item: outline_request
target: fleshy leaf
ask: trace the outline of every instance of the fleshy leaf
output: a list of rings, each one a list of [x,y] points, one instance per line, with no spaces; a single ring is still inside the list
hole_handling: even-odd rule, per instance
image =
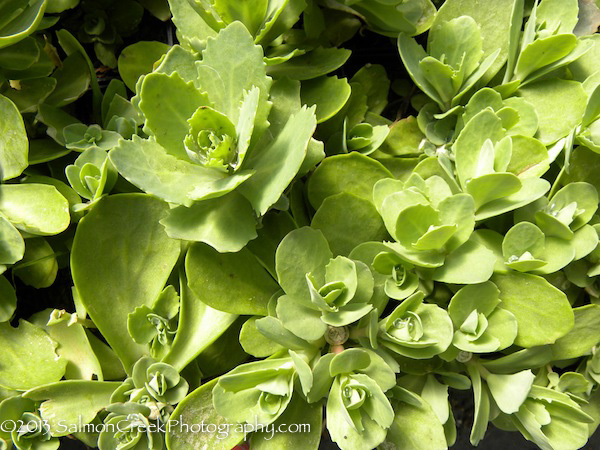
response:
[[[129,371],[138,358],[147,352],[147,347],[135,343],[129,335],[127,328],[127,315],[140,305],[150,306],[162,290],[169,275],[179,256],[180,244],[167,236],[159,220],[168,212],[168,206],[159,200],[140,194],[120,194],[102,198],[80,222],[74,239],[71,263],[74,282],[82,302],[91,318],[122,361],[125,368]]]
[[[518,333],[514,344],[527,348],[540,345],[555,343],[557,339],[565,335],[573,328],[574,320],[574,315],[566,295],[539,276],[514,272],[504,275],[496,274],[491,280],[499,287],[502,307],[510,312],[516,317],[518,324]]]
[[[99,411],[110,404],[111,395],[120,386],[120,382],[109,382],[74,380],[68,380],[35,388],[26,392],[23,397],[42,402],[40,408],[41,417],[45,420],[53,436],[65,436],[80,428],[80,424],[87,424],[91,422]]]
[[[266,315],[268,301],[278,291],[279,287],[248,249],[243,249],[237,253],[227,253],[221,254],[205,244],[194,244],[189,251],[186,258],[186,272],[190,288],[199,300],[215,309],[233,314],[256,315]]]
[[[139,107],[145,117],[145,123],[144,130],[155,138],[157,143],[164,147],[168,153],[182,159],[187,159],[184,147],[184,139],[189,129],[188,120],[200,106],[211,106],[207,94],[197,89],[192,82],[185,82],[178,73],[167,75],[163,73],[151,73],[144,78],[141,85]]]
[[[4,96],[0,95],[0,114],[2,118],[0,125],[0,180],[7,180],[19,176],[28,165],[28,141],[23,120],[16,105],[9,99]]]
[[[220,252],[238,252],[250,241],[256,237],[256,218],[249,201],[237,192],[231,192],[221,197],[196,203],[190,207],[180,206],[170,210],[166,218],[161,220],[161,224],[165,226],[167,234],[172,238],[192,241],[203,242],[210,245]]]
[[[144,139],[134,136],[133,140],[120,142],[119,146],[110,152],[110,159],[122,176],[146,192],[169,202],[187,206],[191,206],[195,200],[209,199],[224,195],[249,178],[253,174],[249,172],[229,176],[225,173],[180,159],[168,154],[159,143],[152,139]]]
[[[53,185],[33,184],[5,184],[0,186],[0,212],[18,229],[36,235],[43,236],[57,234],[65,230],[70,223],[69,206],[68,202]]]
[[[240,191],[248,198],[257,214],[262,215],[279,199],[283,192],[294,178],[299,170],[305,158],[309,141],[316,127],[316,119],[313,108],[302,108],[299,112],[291,116],[279,135],[275,138],[267,148],[261,149],[256,148],[245,159],[244,166],[255,171],[254,175],[240,187]]]
[[[58,357],[55,352],[57,344],[40,328],[24,320],[20,320],[18,328],[14,328],[7,322],[0,324],[0,345],[4,350],[0,372],[0,386],[7,389],[18,390],[28,390],[44,384],[52,383],[58,381],[63,377],[67,363],[65,359]]]

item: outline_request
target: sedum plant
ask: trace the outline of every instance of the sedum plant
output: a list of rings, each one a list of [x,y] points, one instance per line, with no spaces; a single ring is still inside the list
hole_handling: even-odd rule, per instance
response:
[[[252,38],[244,26],[237,21],[221,31],[216,38],[209,40],[202,60],[195,64],[195,57],[188,52],[189,59],[176,58],[177,46],[172,49],[173,60],[167,55],[162,65],[138,83],[139,108],[144,116],[144,129],[150,136],[144,140],[135,135],[131,141],[123,141],[109,153],[110,161],[124,178],[145,191],[178,205],[163,221],[170,237],[209,243],[219,251],[237,251],[256,236],[256,219],[262,216],[279,201],[289,184],[300,170],[308,170],[322,158],[322,148],[318,142],[310,139],[316,125],[314,110],[301,106],[298,98],[281,111],[276,99],[269,100],[273,82],[267,75],[261,48],[253,44]],[[248,73],[233,72],[222,55],[230,55],[230,63],[234,63],[233,48],[244,53],[243,64]],[[182,109],[182,100],[186,103],[186,111],[165,122],[161,112],[168,108]],[[298,84],[281,84],[283,98],[298,96]],[[218,222],[225,228],[218,231],[210,220]],[[268,129],[269,119],[279,124]],[[166,89],[172,94],[171,98],[161,95]]]
[[[0,348],[0,449],[57,449],[70,438],[96,449],[316,449],[328,441],[343,450],[457,448],[458,435],[468,434],[471,445],[487,447],[491,427],[517,434],[543,450],[572,450],[596,445],[600,420],[600,310],[599,119],[599,2],[567,0],[445,0],[266,0],[14,1],[0,7]],[[462,416],[471,408],[472,424]]]

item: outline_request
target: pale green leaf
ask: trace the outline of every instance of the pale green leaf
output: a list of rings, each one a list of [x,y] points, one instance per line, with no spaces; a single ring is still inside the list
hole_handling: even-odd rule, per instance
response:
[[[249,251],[244,249],[237,253],[227,253],[221,254],[205,244],[194,244],[187,254],[185,266],[190,288],[199,300],[215,309],[233,314],[254,315],[266,315],[268,301],[280,289],[277,284]]]
[[[27,390],[41,385],[55,382],[61,379],[65,372],[66,360],[58,356],[55,352],[57,345],[42,329],[24,320],[20,320],[18,328],[14,328],[7,322],[0,324],[0,346],[3,350],[0,360],[0,385],[6,389],[21,390]]]
[[[19,176],[28,165],[28,141],[23,120],[16,105],[11,100],[4,96],[0,95],[0,180],[7,180]]]
[[[127,315],[142,305],[151,306],[162,290],[169,275],[179,256],[180,250],[179,242],[168,237],[159,221],[167,214],[168,206],[159,200],[140,194],[121,194],[103,197],[79,223],[75,237],[71,257],[71,268],[76,289],[89,315],[121,360],[128,372],[137,359],[148,352],[147,346],[136,344],[131,338],[127,329]]]

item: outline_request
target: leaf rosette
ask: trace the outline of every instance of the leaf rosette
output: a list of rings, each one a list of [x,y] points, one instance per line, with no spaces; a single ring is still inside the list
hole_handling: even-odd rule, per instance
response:
[[[70,149],[75,151],[82,152],[91,148],[108,151],[116,146],[121,138],[120,134],[113,131],[103,130],[100,126],[96,125],[86,126],[85,124],[75,123],[64,128],[63,133],[65,140],[65,146]]]
[[[423,292],[417,292],[406,299],[388,316],[379,322],[378,344],[396,354],[415,359],[426,359],[442,353],[451,345],[453,336],[453,325],[448,313],[437,305],[423,303],[424,296]]]
[[[134,341],[140,344],[148,344],[150,347],[150,353],[155,358],[162,358],[169,350],[177,329],[177,318],[179,311],[179,296],[172,285],[168,285],[157,298],[151,308],[145,305],[137,307],[134,312],[128,314],[127,326],[128,330]]]
[[[374,292],[374,277],[366,263],[341,256],[333,258],[327,242],[321,232],[306,227],[289,233],[281,242],[276,252],[276,268],[280,284],[286,294],[277,299],[275,312],[284,327],[298,337],[307,341],[318,341],[331,332],[356,322],[373,310],[371,302]],[[303,254],[302,259],[304,263],[293,266],[293,261],[287,258],[292,254]]]
[[[75,191],[82,197],[93,202],[97,200],[103,195],[109,193],[114,186],[118,178],[118,174],[108,157],[107,152],[100,148],[92,147],[84,151],[75,161],[75,163],[66,167],[65,171],[67,179]]]
[[[581,448],[588,440],[588,424],[594,422],[592,418],[582,410],[581,406],[567,394],[550,388],[534,385],[526,399],[517,412],[510,416],[511,423],[520,430],[525,438],[533,442],[544,450],[550,450],[558,448],[571,449]]]
[[[502,303],[499,297],[500,290],[490,281],[484,283],[466,286],[460,289],[452,298],[448,307],[448,312],[453,323],[455,331],[452,343],[457,348],[465,352],[480,353],[487,353],[502,350],[512,345],[517,335],[517,321],[513,314],[501,307]]]
[[[585,182],[570,183],[559,190],[540,210],[535,213],[535,220],[537,224],[547,236],[555,236],[563,239],[570,240],[574,238],[576,232],[584,227],[592,218],[598,208],[598,192],[594,186]]]
[[[259,423],[265,425],[272,423],[285,411],[292,397],[297,374],[294,362],[291,358],[279,358],[254,362],[241,365],[220,377],[213,390],[213,401],[217,413],[228,419],[238,423]]]
[[[105,418],[103,428],[99,435],[98,442],[98,449],[103,450],[148,449],[151,450],[160,450],[164,448],[164,439],[162,433],[157,432],[157,424],[155,420],[150,419],[151,413],[151,408],[143,404],[129,403],[115,403],[106,408],[109,413]]]
[[[505,94],[510,94],[520,87],[535,81],[556,70],[574,62],[590,50],[592,46],[588,40],[579,39],[574,30],[578,22],[579,5],[576,0],[559,1],[555,0],[544,0],[534,2],[529,18],[525,24],[521,41],[518,41],[519,34],[513,32],[508,59],[508,66],[504,76],[504,84],[498,89]],[[523,20],[523,13],[522,9],[516,18]]]
[[[479,25],[471,16],[461,16],[445,22],[431,29],[429,34],[427,51],[420,46],[414,39],[403,33],[398,38],[398,46],[401,57],[412,79],[426,95],[437,103],[442,112],[446,112],[458,105],[462,97],[482,78],[498,57],[500,49],[484,58],[483,44]]]
[[[380,252],[374,259],[372,265],[375,270],[379,273],[387,276],[385,281],[384,288],[385,294],[389,297],[398,300],[402,300],[413,294],[419,286],[419,278],[414,270],[414,266],[402,258],[398,254],[391,252]]]
[[[0,433],[0,443],[3,438],[6,443],[12,443],[17,450],[54,450],[59,448],[60,442],[50,434],[50,430],[45,422],[41,418],[35,403],[31,400],[18,396],[6,398],[0,405],[0,420],[5,425]]]
[[[550,189],[549,183],[538,176],[522,178],[511,172],[521,153],[534,150],[529,146],[543,146],[539,142],[531,138],[510,136],[504,127],[503,120],[498,114],[490,109],[484,109],[469,120],[461,131],[453,147],[457,176],[463,191],[470,194],[475,199],[476,219],[481,220],[501,214],[529,204],[541,197]],[[482,128],[487,132],[481,133]]]
[[[447,181],[438,175],[431,176],[425,180],[414,172],[405,182],[392,179],[384,179],[377,182],[373,189],[373,197],[375,205],[389,233],[396,242],[387,244],[391,251],[396,254],[404,261],[418,267],[437,270],[421,270],[419,276],[440,281],[468,284],[486,281],[492,275],[492,254],[470,239],[475,223],[475,205],[472,197],[465,193],[454,193]],[[478,270],[468,274],[462,269],[471,261],[477,260]]]
[[[111,403],[115,405],[126,405],[133,404],[145,406],[149,410],[140,410],[150,420],[161,420],[164,424],[173,410],[173,406],[180,402],[187,395],[189,387],[188,382],[180,375],[178,371],[169,364],[158,362],[152,357],[142,357],[133,367],[132,376],[126,379],[120,387],[116,389],[111,398]]]
[[[394,372],[382,358],[372,351],[360,348],[349,348],[337,354],[330,353],[320,357],[313,370],[315,382],[308,396],[309,402],[316,402],[327,395],[327,427],[332,438],[342,449],[357,448],[374,448],[383,441],[394,417],[394,411],[385,393],[396,384]]]
[[[447,182],[439,176],[435,175],[424,180],[418,174],[414,174],[404,183],[395,180],[385,179],[377,182],[374,187],[373,194],[376,206],[391,236],[403,247],[413,252],[435,253],[443,255],[449,253],[467,241],[473,231],[474,223],[474,203],[471,196],[463,194],[453,194]]]
[[[233,22],[209,40],[199,62],[194,54],[174,46],[156,70],[140,79],[137,85],[137,102],[144,117],[144,130],[150,138],[123,141],[110,152],[110,160],[123,177],[146,192],[176,205],[162,222],[171,237],[207,243],[222,252],[237,252],[250,240],[256,237],[256,217],[262,216],[278,201],[301,168],[307,171],[320,160],[319,144],[309,145],[316,123],[314,108],[300,107],[298,84],[287,86],[292,97],[296,94],[297,102],[283,106],[276,103],[279,97],[270,98],[272,79],[268,77],[261,47],[255,45],[247,29],[239,22]],[[235,56],[239,53],[245,55],[241,60]],[[277,109],[285,107],[283,115]],[[165,120],[165,111],[171,111]]]
[[[343,143],[344,152],[356,151],[366,155],[370,155],[379,149],[385,141],[389,134],[390,128],[386,125],[373,125],[367,122],[363,122],[355,125],[348,130],[345,123],[343,132],[345,136]]]

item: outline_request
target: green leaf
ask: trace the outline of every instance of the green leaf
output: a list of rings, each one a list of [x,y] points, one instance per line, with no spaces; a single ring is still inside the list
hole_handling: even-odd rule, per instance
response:
[[[9,264],[13,264],[23,258],[25,247],[24,241],[18,230],[2,215],[0,215],[0,266]]]
[[[197,89],[193,82],[187,82],[176,72],[169,75],[162,73],[153,73],[144,77],[139,93],[140,99],[139,107],[145,117],[145,123],[144,128],[145,132],[155,137],[157,143],[164,147],[168,153],[184,160],[188,160],[184,145],[184,139],[189,131],[188,120],[200,106],[212,106],[206,93]]]
[[[343,192],[330,196],[325,199],[315,214],[311,223],[312,228],[321,230],[327,240],[334,255],[342,255],[347,256],[355,247],[364,242],[385,240],[388,235],[382,220],[371,201],[359,197],[351,193]]]
[[[432,277],[434,280],[447,283],[466,284],[474,284],[486,281],[492,276],[496,259],[493,253],[484,246],[478,243],[474,240],[469,240],[445,258],[444,265],[434,270]]]
[[[60,45],[68,56],[77,53],[81,55],[84,59],[91,77],[92,100],[93,116],[100,120],[102,96],[94,66],[83,47],[69,31],[65,29],[61,29],[56,31],[57,38]]]
[[[520,178],[535,177],[539,177],[545,173],[549,168],[549,163],[548,152],[546,148],[541,142],[536,139],[524,136],[512,136],[512,152],[510,162],[506,170],[516,175]]]
[[[241,22],[232,22],[214,38],[208,38],[206,47],[202,53],[202,61],[197,63],[198,77],[198,85],[204,92],[208,93],[210,99],[216,109],[226,115],[233,123],[237,123],[244,92],[255,86],[260,89],[259,104],[254,127],[261,133],[267,126],[266,121],[269,113],[270,105],[267,100],[272,81],[266,74],[266,67],[263,61],[263,52],[262,47],[255,45],[252,37]]]
[[[478,221],[487,219],[519,208],[529,204],[542,197],[550,188],[550,183],[544,179],[536,178],[533,177],[522,180],[522,186],[520,190],[513,194],[503,198],[492,201],[484,205],[477,210],[475,217]]]
[[[237,315],[220,311],[212,308],[200,300],[189,287],[184,277],[181,283],[181,302],[177,332],[169,351],[161,361],[171,365],[180,371],[190,363],[198,355],[220,337],[236,319]]]
[[[569,173],[564,173],[564,182],[565,184],[577,181],[583,181],[594,185],[600,192],[600,180],[597,176],[598,170],[600,170],[600,155],[585,147],[581,146],[575,148],[571,156]]]
[[[11,46],[0,49],[0,66],[4,69],[19,71],[28,69],[32,66],[39,60],[41,51],[36,40],[32,37],[28,37]]]
[[[186,82],[196,82],[198,76],[195,64],[198,59],[195,53],[178,45],[173,45],[160,61],[160,63],[153,72],[169,75],[176,73]]]
[[[46,104],[40,104],[38,108],[38,116],[41,122],[48,126],[46,134],[63,147],[65,144],[65,140],[63,134],[63,130],[68,126],[76,123],[80,123],[77,119],[60,109]]]
[[[416,450],[445,449],[448,447],[442,425],[430,405],[417,395],[409,391],[403,391],[409,401],[403,401],[398,403],[395,408],[395,415],[394,420],[388,431],[385,442],[381,447],[391,450],[396,450],[411,449]]]
[[[317,284],[322,285],[325,280],[325,268],[332,256],[328,243],[321,231],[306,226],[289,233],[280,243],[276,252],[276,270],[279,284],[288,296],[300,299],[311,298],[306,278],[307,273],[311,273]]]
[[[203,385],[188,395],[177,407],[170,416],[171,424],[167,431],[166,438],[167,447],[171,450],[188,450],[192,448],[207,448],[218,450],[229,450],[245,439],[243,428],[238,424],[232,423],[217,413],[213,405],[212,390],[218,381],[218,377]],[[193,424],[201,424],[199,423],[213,424],[219,429],[227,428],[228,432],[223,436],[218,433],[189,433],[189,427]],[[187,430],[183,424],[188,424]]]
[[[301,88],[301,93],[302,103],[309,106],[316,105],[317,124],[323,122],[335,116],[344,106],[350,97],[351,91],[350,85],[345,78],[340,79],[334,76],[329,77],[325,76],[303,82]]]
[[[36,112],[39,104],[45,101],[46,99],[55,88],[57,83],[56,79],[51,77],[42,77],[18,81],[20,85],[18,90],[14,89],[10,89],[4,92],[4,95],[14,103],[21,113]],[[30,157],[30,165],[32,163]]]
[[[505,356],[492,360],[482,361],[483,366],[487,369],[497,374],[502,373],[510,374],[528,368],[536,368],[541,367],[548,363],[552,360],[552,353],[550,345],[544,345],[520,350]]]
[[[510,312],[516,317],[518,324],[518,333],[514,343],[525,348],[554,343],[558,339],[566,334],[573,328],[574,320],[574,315],[566,295],[561,291],[553,286],[544,279],[538,276],[514,272],[505,275],[497,274],[491,279],[499,288],[502,301],[502,307]]]
[[[315,308],[309,303],[303,299],[299,299],[286,295],[278,298],[277,301],[276,311],[277,315],[284,327],[300,338],[307,341],[315,341],[321,339],[329,326],[322,320],[322,315],[321,311]]]
[[[448,307],[448,312],[453,321],[455,327],[459,327],[467,319],[474,309],[486,316],[491,315],[500,302],[498,298],[499,292],[492,282],[483,282],[485,283],[463,287],[453,296]]]
[[[266,72],[271,76],[279,79],[286,77],[300,81],[313,79],[328,74],[344,65],[351,55],[351,51],[343,48],[326,48],[319,47],[303,55],[294,57],[289,60],[279,64],[269,66]]]
[[[132,91],[135,91],[135,87],[138,80],[141,76],[152,72],[154,64],[171,48],[165,43],[154,41],[139,41],[123,49],[118,58],[118,68],[119,74],[127,87]]]
[[[62,12],[68,9],[72,9],[78,4],[77,0],[50,0],[46,9],[46,13],[53,14]]]
[[[221,254],[205,244],[194,244],[187,253],[185,266],[190,288],[199,300],[215,309],[233,314],[250,315],[267,315],[267,302],[278,291],[279,287],[248,249],[244,249],[237,253],[227,253]]]
[[[535,225],[529,222],[520,222],[511,228],[506,234],[502,244],[502,251],[505,263],[523,263],[527,262],[531,264],[536,268],[545,264],[545,234]],[[528,252],[529,257],[519,260]],[[544,264],[533,264],[537,261]],[[515,265],[515,269],[520,270]]]
[[[186,0],[168,0],[169,6],[173,17],[172,19],[177,28],[178,36],[181,36],[182,43],[187,43],[187,45],[194,44],[201,48],[205,45],[205,41],[208,37],[215,36],[216,32],[211,28],[193,8],[191,4]]]
[[[537,9],[536,20],[537,24],[545,24],[546,29],[556,33],[571,33],[577,24],[579,11],[578,2],[574,0],[543,0],[539,5]]]
[[[81,380],[67,380],[31,389],[22,396],[41,403],[40,408],[41,418],[46,421],[52,435],[56,437],[64,436],[81,431],[81,425],[90,423],[96,416],[98,412],[108,406],[113,392],[120,386],[120,382],[85,381]]]
[[[256,321],[261,318],[258,316],[254,316],[247,320],[242,327],[239,338],[240,343],[245,351],[249,354],[258,358],[263,358],[285,349],[284,347],[262,334],[256,326]]]
[[[428,0],[421,0],[408,4],[400,4],[389,2],[378,2],[374,3],[362,0],[351,3],[353,9],[355,14],[361,17],[372,31],[385,36],[395,37],[401,32],[417,35],[423,33],[431,26],[436,12],[434,4]]]
[[[168,212],[168,206],[159,200],[140,194],[120,194],[102,198],[80,222],[76,232],[71,255],[71,268],[76,289],[89,315],[121,360],[128,372],[137,360],[148,351],[147,347],[135,343],[129,335],[127,328],[127,315],[141,305],[151,306],[162,290],[169,275],[179,256],[180,244],[167,236],[159,221]]]
[[[16,105],[9,99],[4,96],[0,95],[0,117],[2,117],[0,124],[0,180],[7,180],[19,176],[28,165],[28,141],[23,120]]]
[[[104,378],[100,362],[91,345],[85,330],[81,323],[73,323],[74,316],[63,311],[47,309],[38,313],[34,314],[31,318],[32,323],[41,327],[54,340],[58,343],[57,354],[67,362],[65,373],[65,379],[88,380],[98,379],[102,382]]]
[[[46,8],[47,2],[43,0],[35,0],[30,2],[24,3],[7,2],[0,10],[3,17],[0,23],[0,49],[18,42],[34,32],[42,20]]]
[[[467,180],[473,179],[481,175],[479,172],[480,160],[485,157],[484,148],[488,139],[493,146],[505,136],[505,132],[502,126],[501,120],[492,110],[483,110],[470,120],[462,130],[454,145],[454,151],[456,155],[456,168],[459,179],[463,188],[467,186]],[[486,129],[486,134],[480,131]]]
[[[301,85],[299,81],[284,78],[279,80],[274,80],[270,93],[270,100],[273,104],[268,119],[270,124],[269,131],[274,135],[278,135],[284,127],[291,115],[297,113],[302,108],[300,95],[301,89]]]
[[[590,353],[592,349],[598,342],[596,331],[600,325],[600,305],[594,304],[574,308],[573,311],[575,320],[573,328],[564,336],[560,338],[551,346],[553,357],[556,360],[576,358]]]
[[[5,184],[0,186],[0,212],[18,229],[36,235],[50,235],[57,234],[65,230],[70,223],[69,206],[68,202],[54,186],[42,184]]]
[[[518,411],[520,407],[526,399],[536,376],[529,370],[525,370],[520,372],[512,374],[501,374],[503,375],[491,374],[487,375],[485,379],[491,395],[494,399],[499,409],[506,414],[512,414]]]
[[[264,215],[267,211],[280,197],[298,172],[305,158],[309,141],[316,127],[316,118],[314,114],[314,107],[310,108],[303,107],[299,112],[291,116],[279,135],[275,138],[267,148],[258,150],[257,148],[247,156],[244,162],[244,166],[255,171],[254,175],[240,187],[240,191],[251,203],[257,215]]]
[[[373,201],[373,187],[377,181],[386,178],[393,178],[392,174],[380,163],[373,159],[359,153],[352,152],[348,154],[329,157],[322,162],[309,179],[308,188],[308,197],[311,204],[317,210],[326,198],[342,192],[347,192],[363,199]]]
[[[440,23],[438,21],[438,26],[431,29],[428,36],[428,44],[429,54],[438,61],[444,60],[445,64],[456,70],[459,69],[467,76],[474,72],[483,56],[482,43],[480,36],[479,26],[473,18],[467,15],[465,15]],[[445,58],[441,57],[445,54]]]
[[[490,400],[488,391],[486,386],[482,381],[480,373],[474,365],[467,365],[467,371],[471,379],[473,388],[474,402],[474,417],[473,424],[470,435],[470,442],[473,446],[477,446],[484,436],[487,429],[490,413]]]
[[[193,204],[191,207],[180,206],[170,210],[166,218],[162,219],[161,223],[165,228],[168,235],[173,238],[207,243],[221,253],[240,251],[248,242],[257,237],[255,216],[250,204],[243,196],[236,192],[232,192],[221,197]]]
[[[518,91],[519,95],[535,107],[539,120],[539,128],[536,136],[544,145],[549,145],[566,136],[581,122],[587,102],[587,96],[581,84],[574,81],[558,79],[548,79],[527,85]],[[558,103],[564,106],[559,109],[555,108]]]
[[[73,53],[64,60],[62,66],[56,69],[52,76],[57,81],[54,89],[44,103],[57,107],[62,107],[75,101],[83,95],[88,90],[90,83],[90,73],[86,66],[85,58],[80,53]]]
[[[17,301],[16,293],[14,288],[11,284],[5,277],[0,275],[0,323],[9,321],[14,313],[16,309]]]
[[[167,201],[187,206],[191,206],[195,200],[208,199],[224,195],[249,178],[253,174],[250,172],[240,173],[230,176],[226,173],[183,160],[169,154],[164,147],[152,139],[142,139],[135,135],[131,141],[122,140],[109,154],[110,160],[123,177],[146,192]]]
[[[502,0],[485,4],[475,3],[469,0],[447,0],[438,11],[431,27],[432,32],[448,21],[461,16],[471,16],[479,26],[482,40],[483,55],[482,60],[491,55],[499,48],[500,52],[497,58],[486,72],[484,81],[490,80],[502,67],[507,60],[509,48],[509,37],[513,8],[517,1],[513,0]],[[493,23],[489,21],[493,18]],[[519,22],[519,30],[521,25]]]
[[[0,323],[0,345],[4,350],[0,358],[0,386],[7,389],[20,390],[28,390],[44,384],[52,383],[61,379],[65,372],[66,360],[57,356],[55,352],[57,344],[40,328],[24,320],[20,320],[18,328],[13,328],[8,322]]]
[[[476,210],[487,203],[499,199],[505,198],[518,192],[522,185],[520,180],[516,175],[509,173],[491,173],[489,174],[480,176],[469,181],[466,187],[466,191],[474,197]]]
[[[424,71],[421,67],[420,62],[427,57],[427,53],[416,41],[405,34],[401,33],[398,37],[397,45],[402,60],[407,71],[414,82],[426,95],[437,103],[440,107],[444,107],[444,101],[439,95],[435,87],[430,82]]]
[[[515,74],[516,78],[522,81],[529,75],[535,71],[547,65],[551,64],[568,55],[574,49],[577,44],[577,39],[575,35],[571,34],[559,34],[537,39],[526,47],[521,53],[518,60]]]
[[[251,434],[250,444],[253,449],[262,450],[275,450],[291,448],[298,448],[310,450],[314,450],[318,449],[321,438],[321,434],[323,417],[322,407],[318,404],[309,404],[298,395],[294,395],[284,413],[278,418],[274,425],[277,428],[279,424],[285,424],[285,430],[295,429],[296,425],[300,427],[306,427],[304,432],[294,433],[290,431],[284,431],[273,434],[262,431]]]
[[[40,237],[27,239],[23,260],[19,264],[13,268],[13,273],[22,280],[25,284],[38,288],[45,288],[51,286],[56,278],[58,269],[58,265],[54,251],[46,239]]]
[[[280,320],[272,316],[268,316],[257,320],[255,323],[258,330],[261,333],[267,338],[291,350],[306,350],[314,352],[315,351],[315,347],[286,329]]]

